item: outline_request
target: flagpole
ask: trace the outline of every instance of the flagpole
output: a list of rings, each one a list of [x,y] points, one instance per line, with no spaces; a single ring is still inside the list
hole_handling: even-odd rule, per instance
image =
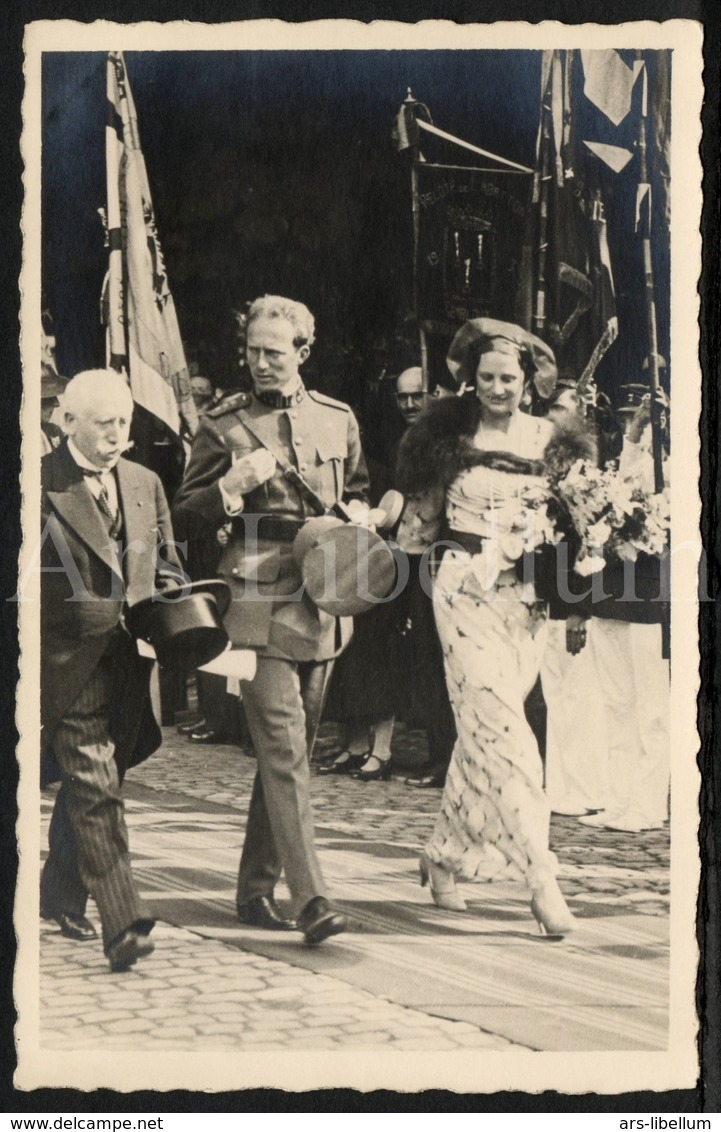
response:
[[[549,120],[550,108],[546,104],[550,90],[551,70],[549,69],[548,82],[541,99],[540,176],[539,203],[538,267],[536,285],[536,296],[533,315],[533,329],[542,338],[546,320],[545,300],[546,296],[546,266],[548,243],[548,191],[550,176],[550,124]]]
[[[639,183],[637,209],[642,205],[642,191],[646,193],[646,205],[643,218],[637,214],[637,220],[642,224],[642,239],[649,350],[648,365],[650,380],[652,449],[655,493],[661,493],[664,488],[662,434],[661,429],[661,407],[658,394],[660,390],[656,308],[651,241],[652,207],[651,187],[648,178],[647,138],[646,127],[649,88],[647,67],[644,62],[642,78],[643,86],[641,114],[639,120]],[[661,644],[662,658],[670,660],[670,606],[668,600],[661,603]],[[643,52],[636,49],[636,59],[643,62]]]
[[[426,333],[418,317],[418,267],[420,224],[420,209],[417,165],[420,159],[420,133],[415,115],[415,107],[419,105],[413,94],[409,86],[402,108],[414,116],[414,129],[409,132],[411,159],[411,186],[413,229],[413,296],[414,308],[418,322],[423,390],[427,391],[429,387],[428,364],[428,350]]]
[[[661,493],[664,487],[661,423],[661,407],[658,396],[660,389],[656,306],[651,241],[651,214],[652,210],[651,189],[648,178],[647,138],[646,129],[648,87],[647,72],[644,64],[643,83],[643,101],[639,124],[638,144],[639,148],[639,206],[643,203],[641,197],[644,190],[647,198],[643,217],[638,217],[642,230],[643,266],[644,271],[648,340],[648,367],[650,376],[652,447],[655,493]],[[636,50],[636,59],[643,61],[642,50]]]
[[[491,159],[515,171],[528,174],[534,171],[530,168],[480,148],[436,127],[431,123],[418,119],[418,127],[443,139],[451,142],[483,157]]]

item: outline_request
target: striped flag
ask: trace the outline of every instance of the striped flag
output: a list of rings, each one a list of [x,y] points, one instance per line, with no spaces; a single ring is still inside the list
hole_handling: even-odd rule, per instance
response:
[[[134,401],[176,438],[192,436],[197,425],[197,414],[191,394],[188,369],[157,230],[144,158],[141,150],[135,109],[122,52],[109,52],[107,64],[107,122],[106,133],[108,270],[103,289],[102,312],[107,331],[108,366],[128,374]]]
[[[545,50],[542,65],[542,102],[538,144],[538,163],[534,193],[538,218],[536,262],[536,294],[532,328],[555,350],[560,374],[577,379],[582,389],[591,382],[601,359],[619,334],[604,207],[600,186],[593,183],[592,170],[576,137],[573,91],[574,51]]]

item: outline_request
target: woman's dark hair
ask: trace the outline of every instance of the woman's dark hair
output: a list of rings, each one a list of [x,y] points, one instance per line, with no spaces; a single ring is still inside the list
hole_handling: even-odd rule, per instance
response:
[[[465,368],[467,373],[475,379],[475,377],[482,354],[490,352],[488,345],[492,345],[493,339],[480,337],[470,343],[467,348]],[[536,371],[535,365],[530,351],[514,345],[524,379],[524,384],[528,384],[532,379]]]

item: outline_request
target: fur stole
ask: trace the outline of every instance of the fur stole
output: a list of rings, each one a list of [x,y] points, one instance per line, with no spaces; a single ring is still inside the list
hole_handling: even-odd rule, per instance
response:
[[[554,429],[541,460],[531,460],[506,453],[484,452],[474,447],[472,440],[480,424],[481,414],[477,397],[447,397],[430,407],[404,435],[399,450],[397,478],[399,488],[407,495],[420,495],[440,485],[445,489],[464,471],[479,464],[489,465],[506,471],[534,475],[550,474],[555,477],[564,474],[579,458],[597,464],[597,447],[593,431],[583,421],[574,420]]]

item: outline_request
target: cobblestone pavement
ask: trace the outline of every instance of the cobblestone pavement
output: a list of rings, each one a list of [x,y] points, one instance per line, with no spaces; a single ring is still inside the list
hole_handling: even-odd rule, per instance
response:
[[[98,945],[67,942],[51,924],[40,926],[40,1028],[42,1048],[123,1050],[271,1050],[385,1048],[396,1050],[657,1049],[666,1045],[668,831],[629,835],[589,829],[571,818],[553,818],[551,843],[561,863],[561,884],[581,924],[576,940],[550,945],[533,934],[525,896],[517,886],[464,886],[472,916],[435,910],[417,884],[415,857],[432,828],[441,793],[407,788],[401,778],[422,756],[418,735],[401,730],[394,743],[398,777],[374,783],[313,775],[313,797],[320,857],[332,892],[351,919],[351,932],[317,948],[304,947],[299,936],[242,929],[233,916],[234,881],[255,764],[249,753],[234,745],[195,746],[166,728],[164,748],[127,777],[126,798],[135,871],[143,893],[157,911],[156,952],[128,973],[111,975]],[[324,727],[320,747],[326,753],[339,745],[334,727]],[[53,798],[49,791],[43,797],[44,838]]]
[[[70,943],[52,929],[43,930],[40,993],[43,1048],[58,1049],[148,1050],[161,1049],[214,1049],[251,1051],[385,1047],[396,1050],[473,1048],[508,1049],[514,1044],[472,1024],[435,1017],[401,1007],[333,978],[242,950],[160,923],[154,933],[157,948],[152,958],[126,973],[110,975],[97,947]]]

